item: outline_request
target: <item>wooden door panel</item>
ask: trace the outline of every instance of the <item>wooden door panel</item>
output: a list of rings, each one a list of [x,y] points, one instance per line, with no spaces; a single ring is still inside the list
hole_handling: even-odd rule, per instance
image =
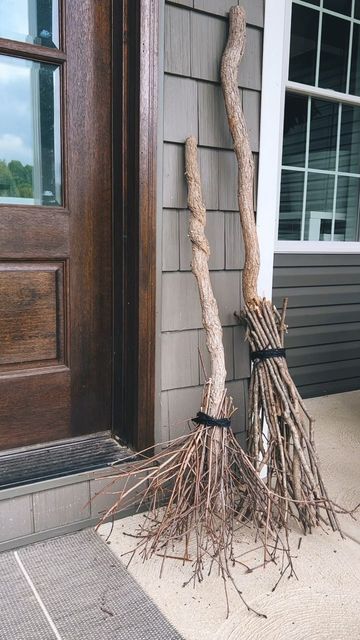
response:
[[[0,448],[10,448],[84,434],[111,428],[112,356],[112,171],[111,1],[74,0],[61,3],[63,51],[0,39],[0,51],[8,56],[36,60],[45,67],[48,62],[59,67],[61,80],[62,190],[61,206],[52,206],[0,204]],[[37,121],[41,146],[53,136],[49,115],[43,108]],[[49,153],[45,143],[41,167],[44,174]]]
[[[5,449],[34,444],[51,440],[69,437],[70,411],[70,370],[62,365],[54,368],[46,368],[37,371],[31,370],[4,375],[0,373],[0,449]]]
[[[46,207],[13,207],[2,205],[0,209],[0,255],[2,259],[45,258],[61,258],[69,255],[69,228],[70,218],[68,210]]]
[[[9,262],[0,264],[0,370],[3,374],[7,370],[22,370],[25,364],[31,364],[32,368],[45,366],[47,361],[51,364],[64,362],[64,337],[65,315],[63,290],[64,274],[64,265],[60,263],[29,263]]]

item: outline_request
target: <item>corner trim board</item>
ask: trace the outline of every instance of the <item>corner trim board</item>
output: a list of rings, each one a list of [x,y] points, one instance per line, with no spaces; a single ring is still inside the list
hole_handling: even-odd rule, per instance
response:
[[[113,2],[114,20],[114,138],[121,153],[114,145],[114,237],[115,273],[114,291],[115,305],[115,351],[114,374],[114,427],[124,441],[138,450],[154,446],[155,384],[156,292],[156,227],[157,205],[157,163],[159,40],[159,0],[124,0],[120,3]],[[123,38],[118,38],[120,24]]]

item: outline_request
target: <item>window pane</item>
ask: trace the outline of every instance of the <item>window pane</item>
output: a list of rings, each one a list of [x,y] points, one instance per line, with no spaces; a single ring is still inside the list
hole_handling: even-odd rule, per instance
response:
[[[60,121],[59,70],[55,65],[39,63],[0,55],[0,95],[6,95],[6,100],[0,100],[0,203],[59,205],[61,201],[61,166]]]
[[[359,96],[360,94],[360,25],[354,23],[353,32],[352,56],[351,61],[350,86],[349,91],[352,94]]]
[[[59,47],[58,20],[58,0],[23,0],[0,0],[0,37],[50,47]]]
[[[315,6],[320,6],[320,0],[302,0],[308,4]]]
[[[327,101],[311,99],[311,118],[310,133],[309,156],[309,167],[325,170],[335,170],[336,156],[337,127],[338,125],[338,104]]]
[[[340,143],[339,164],[339,171],[360,174],[360,108],[346,105],[342,105],[341,130]]]
[[[303,202],[304,176],[304,172],[292,171],[283,170],[282,174],[280,204],[279,227],[278,236],[279,240],[301,240],[301,225]]]
[[[284,127],[283,148],[283,164],[290,166],[298,166],[305,167],[306,128],[307,122],[308,97],[295,94],[287,93],[285,101]]]
[[[333,208],[334,189],[335,177],[326,174],[308,173],[306,205],[305,230],[304,240],[313,240],[311,241],[330,239],[323,236],[326,235],[329,228],[331,233],[331,224]]]
[[[322,26],[321,49],[319,79],[319,87],[328,88],[342,92],[346,91],[347,62],[348,58],[348,48],[350,28],[350,22],[324,13]]]
[[[360,19],[360,6],[359,2],[355,1],[355,11],[354,15],[356,19]]]
[[[335,235],[334,240],[354,241],[358,240],[359,202],[360,179],[351,177],[338,176],[336,211],[335,228]]]
[[[319,11],[299,5],[293,4],[292,11],[291,38],[289,68],[289,79],[293,81],[314,85],[315,81],[316,58],[319,15]]]
[[[324,0],[324,4],[323,5],[325,9],[327,9],[346,15],[350,16],[351,14],[352,0]]]

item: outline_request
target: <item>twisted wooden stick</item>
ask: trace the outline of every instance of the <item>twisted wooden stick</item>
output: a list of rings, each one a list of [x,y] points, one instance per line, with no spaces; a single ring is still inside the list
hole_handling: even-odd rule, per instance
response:
[[[229,16],[230,22],[228,41],[222,57],[221,66],[221,79],[226,110],[238,165],[238,204],[241,215],[241,224],[245,249],[245,259],[243,275],[243,293],[246,304],[252,305],[258,301],[257,285],[260,266],[260,254],[253,207],[253,190],[254,164],[245,120],[240,100],[237,78],[238,66],[243,56],[246,42],[246,21],[245,12],[242,7],[236,6],[231,8]]]
[[[203,202],[197,156],[197,141],[193,136],[186,139],[185,156],[186,176],[188,184],[188,206],[191,213],[189,221],[189,236],[192,243],[192,271],[197,280],[202,312],[202,320],[206,335],[206,343],[209,351],[211,362],[211,389],[207,413],[213,417],[217,417],[224,393],[226,374],[224,349],[222,339],[223,332],[219,316],[218,306],[213,293],[210,277],[208,263],[210,252],[209,244],[205,235],[206,215],[206,209]]]

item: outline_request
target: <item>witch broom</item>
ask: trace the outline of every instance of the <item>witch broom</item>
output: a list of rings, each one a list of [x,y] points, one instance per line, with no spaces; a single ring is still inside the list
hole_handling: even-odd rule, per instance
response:
[[[231,569],[237,561],[234,552],[234,534],[239,541],[239,532],[250,529],[264,547],[264,563],[275,561],[284,554],[287,558],[287,567],[293,568],[287,541],[282,542],[282,528],[286,524],[276,507],[276,499],[253,466],[234,435],[230,425],[234,408],[232,398],[227,395],[225,384],[226,374],[222,332],[217,305],[212,289],[208,265],[210,250],[205,234],[206,212],[202,197],[197,156],[197,144],[195,138],[189,137],[185,145],[186,175],[188,186],[188,204],[190,211],[189,235],[192,243],[192,270],[198,285],[204,326],[211,364],[211,375],[204,386],[200,411],[194,419],[195,426],[191,432],[169,443],[166,448],[152,457],[133,462],[110,481],[106,488],[120,480],[124,480],[124,488],[113,505],[102,518],[103,522],[120,510],[134,504],[148,508],[137,537],[138,543],[133,553],[139,551],[145,560],[155,554],[163,556],[163,563],[168,556],[174,557],[174,546],[179,542],[183,543],[183,559],[193,561],[191,578],[203,580],[205,567],[215,567],[225,584],[230,580],[248,609],[253,610],[247,604],[233,579]],[[176,547],[176,558],[181,558]]]
[[[334,508],[328,497],[320,471],[314,440],[313,420],[309,414],[289,372],[285,357],[284,343],[286,300],[281,315],[270,300],[260,298],[257,289],[260,260],[259,248],[253,206],[253,186],[254,166],[244,116],[241,105],[237,79],[238,67],[245,49],[246,29],[245,10],[238,6],[230,8],[230,20],[228,41],[221,61],[221,79],[227,115],[238,166],[238,202],[245,252],[243,279],[244,310],[242,317],[247,327],[247,338],[250,344],[253,364],[249,390],[249,412],[248,439],[249,455],[259,474],[267,472],[267,485],[278,497],[276,506],[282,520],[287,523],[291,512],[306,532],[322,522],[331,525],[332,529],[341,532]]]

